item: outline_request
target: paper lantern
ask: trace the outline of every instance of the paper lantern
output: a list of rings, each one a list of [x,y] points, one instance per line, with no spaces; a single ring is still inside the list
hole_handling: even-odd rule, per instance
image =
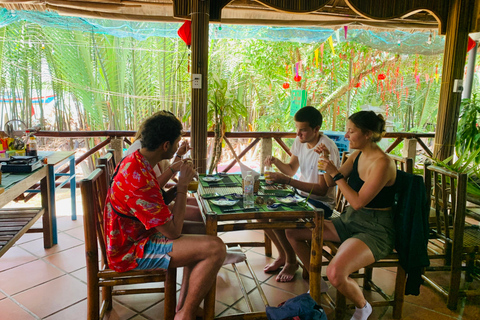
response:
[[[182,26],[178,29],[177,33],[181,39],[185,42],[188,48],[190,48],[191,42],[191,22],[190,20],[186,20]]]
[[[301,81],[302,77],[298,75],[297,75],[295,76],[294,77],[294,81],[298,82]]]
[[[384,74],[379,74],[378,76],[378,80],[382,80],[386,79],[386,75]]]
[[[284,89],[288,89],[289,87],[289,83],[285,82],[285,84],[284,82],[282,86]]]
[[[478,43],[471,38],[469,37],[468,36],[467,52],[474,48],[477,44]]]
[[[361,87],[361,83],[359,82],[358,82],[353,86],[357,88]]]

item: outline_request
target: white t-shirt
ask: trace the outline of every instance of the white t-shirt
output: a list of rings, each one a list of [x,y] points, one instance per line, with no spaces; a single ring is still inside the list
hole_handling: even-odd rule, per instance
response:
[[[291,150],[292,154],[298,157],[300,173],[300,181],[318,184],[318,162],[320,155],[313,150],[318,145],[322,143],[326,146],[330,153],[330,160],[339,168],[341,163],[338,149],[335,142],[322,133],[319,140],[315,147],[310,149],[307,143],[301,143],[298,137],[296,137]],[[331,208],[335,207],[335,188],[332,187],[328,190],[326,195],[322,196],[311,194],[309,198],[320,201],[327,205]],[[301,195],[307,197],[309,193],[299,190],[298,191]]]
[[[125,157],[133,153],[137,150],[141,149],[141,140],[138,139],[133,142],[125,153]],[[158,165],[158,164],[153,168],[157,178],[162,174]],[[169,161],[167,160],[162,160],[159,164],[163,161],[167,161],[169,164]]]

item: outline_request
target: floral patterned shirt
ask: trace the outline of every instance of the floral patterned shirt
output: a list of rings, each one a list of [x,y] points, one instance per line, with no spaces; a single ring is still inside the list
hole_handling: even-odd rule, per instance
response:
[[[118,172],[114,179],[111,187],[108,191],[104,213],[106,245],[107,256],[109,267],[118,272],[128,271],[138,266],[136,259],[143,257],[145,245],[151,235],[157,232],[155,228],[172,220],[173,216],[163,199],[160,187],[150,164],[138,150],[127,157],[119,164]],[[133,216],[133,220],[120,215]]]

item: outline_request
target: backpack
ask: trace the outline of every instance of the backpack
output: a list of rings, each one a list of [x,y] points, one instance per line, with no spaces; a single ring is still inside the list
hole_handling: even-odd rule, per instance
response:
[[[322,307],[315,302],[308,292],[300,295],[290,299],[284,302],[277,307],[266,307],[266,312],[268,320],[327,320],[327,317]]]

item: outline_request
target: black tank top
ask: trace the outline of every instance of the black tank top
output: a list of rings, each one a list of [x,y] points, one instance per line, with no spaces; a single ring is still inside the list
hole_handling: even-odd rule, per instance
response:
[[[376,196],[372,201],[364,207],[371,208],[383,208],[392,207],[394,203],[395,191],[395,184],[391,186],[385,186]],[[360,190],[364,183],[364,181],[360,179],[358,171],[358,161],[361,155],[361,151],[355,160],[353,165],[353,169],[350,175],[348,180],[348,184],[351,188],[357,192]]]

